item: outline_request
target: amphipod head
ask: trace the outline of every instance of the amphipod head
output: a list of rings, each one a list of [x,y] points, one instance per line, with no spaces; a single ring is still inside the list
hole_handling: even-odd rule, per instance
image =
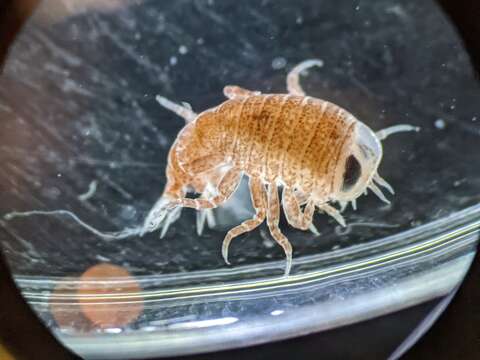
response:
[[[346,143],[335,171],[334,188],[334,193],[331,200],[337,201],[343,206],[350,202],[355,207],[355,199],[370,189],[383,201],[389,203],[379,188],[375,185],[375,181],[386,188],[393,193],[393,189],[377,174],[377,170],[382,158],[383,152],[381,143],[378,137],[371,129],[361,122],[357,120],[355,124],[352,141]]]

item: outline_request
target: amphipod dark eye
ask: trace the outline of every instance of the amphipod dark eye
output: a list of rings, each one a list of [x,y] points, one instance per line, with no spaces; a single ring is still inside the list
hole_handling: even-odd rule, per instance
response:
[[[342,191],[347,191],[351,189],[355,185],[359,179],[361,175],[361,166],[358,160],[351,154],[347,159],[345,166],[345,171],[343,176],[343,180]]]

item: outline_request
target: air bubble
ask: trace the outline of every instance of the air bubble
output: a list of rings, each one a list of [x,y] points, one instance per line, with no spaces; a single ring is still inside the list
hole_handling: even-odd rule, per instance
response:
[[[445,129],[446,125],[446,122],[442,119],[437,119],[434,124],[434,125],[437,129],[441,130]]]
[[[272,64],[271,65],[273,69],[277,70],[281,69],[285,67],[287,63],[286,59],[282,57],[277,57],[272,60]]]

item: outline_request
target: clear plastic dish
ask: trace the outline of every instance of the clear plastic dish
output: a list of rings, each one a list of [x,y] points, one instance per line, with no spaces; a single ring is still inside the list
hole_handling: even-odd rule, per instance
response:
[[[353,324],[452,294],[461,282],[476,250],[480,220],[479,193],[480,179],[478,143],[480,124],[477,101],[480,91],[464,49],[451,24],[433,2],[281,1],[148,1],[44,2],[22,31],[10,53],[0,83],[0,212],[67,209],[94,227],[110,232],[139,225],[163,190],[167,152],[184,122],[155,103],[157,93],[178,102],[187,101],[197,112],[221,103],[223,85],[234,84],[265,92],[285,92],[285,75],[292,66],[307,58],[320,58],[325,65],[301,77],[308,94],[342,105],[375,130],[402,122],[422,127],[421,133],[402,133],[386,140],[380,172],[397,190],[387,206],[371,195],[359,198],[357,211],[345,210],[348,227],[343,229],[324,215],[317,214],[314,221],[321,235],[293,230],[282,220],[280,225],[294,246],[294,260],[291,277],[283,278],[284,256],[264,226],[234,241],[230,251],[231,267],[224,263],[220,252],[221,242],[227,230],[252,215],[248,191],[243,183],[233,198],[215,213],[217,225],[198,236],[194,211],[185,210],[163,239],[156,233],[114,241],[104,241],[65,216],[34,216],[1,221],[0,242],[22,293],[44,321],[65,344],[86,358],[135,358],[189,354],[247,346]]]

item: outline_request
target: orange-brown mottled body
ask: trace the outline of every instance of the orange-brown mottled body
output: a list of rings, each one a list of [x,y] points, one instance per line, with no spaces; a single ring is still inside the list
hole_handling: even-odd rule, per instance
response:
[[[280,208],[282,204],[288,223],[293,227],[303,230],[309,229],[318,234],[311,221],[316,207],[345,227],[345,221],[339,211],[330,204],[337,201],[343,209],[350,201],[355,208],[357,198],[369,188],[383,201],[389,202],[374,182],[393,192],[391,186],[378,175],[377,169],[382,156],[382,148],[380,140],[396,132],[417,130],[409,125],[399,125],[382,130],[376,134],[347,111],[332,103],[306,95],[299,83],[299,73],[313,66],[323,66],[322,60],[310,59],[296,65],[287,76],[287,94],[264,94],[231,85],[224,87],[224,93],[229,99],[218,106],[196,115],[188,106],[177,104],[161,96],[155,97],[161,105],[187,120],[187,125],[182,129],[170,151],[167,169],[167,183],[163,194],[146,217],[141,234],[163,227],[163,233],[176,218],[181,207],[198,209],[197,228],[203,228],[203,220],[209,214],[212,223],[213,216],[208,211],[221,205],[235,192],[243,174],[249,178],[249,188],[255,215],[229,231],[223,240],[222,251],[223,258],[228,262],[228,248],[232,239],[259,226],[265,219],[273,239],[284,249],[287,260],[285,275],[289,274],[292,261],[292,246],[279,229]],[[192,199],[184,196],[191,188],[202,195],[198,198]],[[278,186],[283,186],[281,203],[278,193]]]
[[[178,139],[171,148],[168,155],[168,165],[166,170],[167,184],[164,193],[173,198],[186,195],[185,185],[190,186],[195,193],[204,193],[207,189],[208,184],[217,184],[225,171],[216,168],[203,174],[200,176],[186,172],[180,167],[177,157],[177,149]],[[188,124],[182,131],[182,136],[189,136],[193,124]]]
[[[258,94],[228,100],[217,107],[200,114],[187,133],[180,136],[179,141],[185,141],[182,145],[178,144],[178,160],[188,174],[199,160],[213,156],[219,164],[228,163],[238,168],[251,177],[258,177],[265,182],[281,184],[300,189],[303,193],[317,192],[317,196],[327,196],[332,192],[334,169],[342,153],[342,149],[352,141],[355,119],[345,110],[329,102],[305,96],[299,96],[288,94]]]

